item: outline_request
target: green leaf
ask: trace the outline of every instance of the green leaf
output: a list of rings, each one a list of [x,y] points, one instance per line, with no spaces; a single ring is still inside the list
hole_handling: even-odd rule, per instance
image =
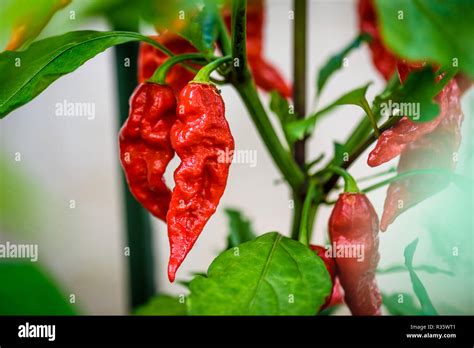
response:
[[[377,0],[376,5],[381,27],[381,33],[385,42],[391,50],[399,56],[410,60],[419,61],[424,60],[440,64],[453,66],[454,59],[456,59],[460,69],[466,72],[470,77],[474,79],[474,52],[472,45],[474,14],[472,7],[472,1],[468,0],[449,1],[441,0],[415,0],[411,1],[401,0]],[[399,19],[402,14],[404,19]]]
[[[256,238],[256,235],[253,229],[249,220],[245,218],[241,212],[235,209],[225,209],[225,213],[227,214],[229,226],[229,235],[227,241],[227,245],[226,249],[236,247],[241,244],[252,240]]]
[[[0,315],[72,315],[76,314],[76,310],[71,305],[50,276],[34,263],[12,262],[0,262],[0,277],[1,281],[0,290]]]
[[[38,36],[54,15],[69,4],[62,0],[37,0],[33,1],[25,0],[3,0],[0,4],[0,23],[2,23],[0,30],[0,49],[3,50],[11,37],[15,36],[19,38],[17,47],[24,47]],[[20,28],[15,33],[13,28]],[[21,35],[16,34],[21,31]]]
[[[150,300],[144,305],[137,308],[134,314],[141,316],[151,316],[155,315],[168,316],[183,316],[187,315],[187,308],[185,302],[181,303],[179,298],[168,295],[160,295],[155,297]]]
[[[438,314],[432,303],[426,290],[418,276],[413,268],[413,259],[416,249],[418,242],[418,238],[417,238],[405,248],[404,254],[405,260],[405,265],[409,271],[410,277],[414,291],[421,305],[423,314],[428,315],[436,315]]]
[[[402,293],[398,294],[392,294],[390,295],[386,294],[382,294],[382,300],[383,304],[391,315],[403,315],[405,316],[410,315],[414,316],[415,315],[422,315],[423,313],[421,309],[417,306],[414,299],[412,295],[406,293]]]
[[[453,71],[448,71],[449,76],[445,76],[442,80],[436,83],[435,81],[437,74],[433,72],[432,67],[427,67],[419,71],[412,72],[408,77],[405,83],[391,92],[393,93],[383,101],[379,100],[379,107],[382,115],[391,116],[394,108],[402,110],[401,105],[411,106],[411,112],[402,114],[397,116],[406,116],[415,122],[427,122],[432,120],[438,116],[440,112],[440,106],[433,100],[439,92],[449,81]],[[418,109],[418,115],[414,112],[413,105]]]
[[[88,60],[110,47],[128,42],[141,40],[152,41],[146,37],[132,32],[118,32],[76,31],[59,36],[51,37],[34,43],[24,51],[7,51],[0,53],[0,83],[2,87],[0,91],[0,118],[5,117],[8,113],[32,100],[58,78],[75,70]]]
[[[305,119],[292,121],[285,125],[285,130],[292,142],[303,139],[306,136],[312,135],[316,122],[329,111],[333,109],[335,106],[346,105],[355,105],[359,106],[367,113],[371,112],[370,108],[366,99],[365,95],[370,83],[369,83],[345,94],[331,104],[317,112],[313,115]]]
[[[190,285],[191,294],[188,298],[188,313],[192,315],[315,315],[331,291],[331,280],[322,260],[308,248],[298,242],[283,236],[275,232],[270,232],[240,246],[236,249],[230,249],[224,252],[215,259],[209,268],[207,277],[198,276],[194,278]]]
[[[343,50],[336,54],[331,57],[320,70],[318,74],[317,81],[317,93],[320,94],[327,81],[331,76],[334,73],[341,68],[344,58],[354,49],[358,48],[362,42],[368,41],[371,39],[370,35],[365,34],[361,34],[353,40]]]
[[[207,53],[211,53],[215,50],[214,45],[219,33],[218,18],[219,14],[216,2],[215,1],[207,0],[203,8],[195,13],[179,33],[183,37],[193,44],[198,50]]]
[[[283,131],[285,138],[287,142],[290,147],[292,146],[294,142],[292,137],[287,132],[286,126],[288,123],[297,119],[296,115],[293,110],[293,106],[290,107],[287,99],[281,96],[279,92],[275,91],[270,91],[270,110],[277,116]]]

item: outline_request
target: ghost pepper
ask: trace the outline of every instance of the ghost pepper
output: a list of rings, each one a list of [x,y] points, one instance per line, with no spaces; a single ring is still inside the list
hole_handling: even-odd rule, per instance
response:
[[[420,136],[416,139],[406,143],[401,153],[397,171],[401,173],[419,169],[441,169],[454,170],[456,163],[456,153],[461,143],[461,125],[463,118],[460,102],[461,93],[454,78],[441,92],[439,96],[441,113],[437,118],[437,125],[433,130]],[[444,189],[449,183],[449,179],[445,176],[433,174],[410,176],[402,180],[391,183],[388,189],[381,221],[381,230],[385,231],[398,215],[429,197]]]
[[[336,261],[338,276],[345,293],[345,301],[353,315],[380,315],[381,297],[375,278],[375,272],[380,257],[378,251],[379,243],[378,239],[379,223],[376,211],[364,193],[360,192],[353,178],[346,172],[338,167],[336,173],[343,175],[345,182],[345,192],[340,195],[332,211],[329,221],[329,233],[332,245],[345,250],[353,250],[360,247],[363,256],[361,261],[352,254],[336,257]]]
[[[171,143],[182,162],[174,173],[175,184],[167,216],[168,234],[171,249],[168,268],[168,276],[171,283],[175,278],[175,273],[198,238],[208,220],[214,213],[226,186],[231,160],[226,154],[232,154],[234,149],[234,141],[225,117],[225,107],[220,93],[213,84],[197,82],[191,82],[181,90],[178,100],[177,119],[171,131]]]
[[[130,114],[119,134],[119,146],[121,163],[132,195],[152,214],[165,222],[171,196],[171,192],[166,185],[163,177],[166,167],[175,154],[171,146],[170,135],[171,128],[176,119],[176,100],[172,87],[153,83],[142,83],[136,89],[130,100]]]

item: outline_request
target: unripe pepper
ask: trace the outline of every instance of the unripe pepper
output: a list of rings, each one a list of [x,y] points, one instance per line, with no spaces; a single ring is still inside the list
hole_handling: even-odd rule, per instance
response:
[[[338,171],[346,179],[345,192],[340,195],[332,211],[329,221],[329,233],[332,245],[345,250],[353,250],[358,247],[362,252],[362,260],[357,259],[354,255],[345,257],[336,257],[338,276],[345,293],[345,301],[353,315],[380,315],[381,297],[375,278],[375,273],[379,258],[378,248],[379,244],[378,238],[379,222],[374,208],[366,196],[358,190],[354,180],[347,173]]]
[[[141,43],[140,46],[138,61],[138,80],[140,84],[152,76],[156,69],[169,59],[169,56],[151,45],[146,43]],[[188,41],[176,34],[165,30],[161,35],[150,37],[163,45],[175,54],[192,53],[197,51]],[[179,65],[174,65],[168,73],[166,79],[166,83],[171,86],[177,96],[181,90],[188,82],[194,78],[194,73]]]
[[[171,192],[164,182],[163,175],[168,164],[174,155],[174,151],[171,146],[170,135],[171,128],[176,119],[176,100],[172,87],[153,83],[142,83],[136,89],[130,100],[130,114],[119,134],[119,142],[120,158],[131,193],[149,212],[165,222],[171,196]]]
[[[208,220],[214,213],[226,186],[231,158],[226,158],[225,154],[232,154],[234,149],[234,141],[225,117],[225,108],[221,95],[214,85],[206,83],[191,82],[181,90],[178,100],[177,119],[171,131],[171,143],[182,162],[174,173],[175,184],[167,217],[169,242],[171,251],[168,268],[168,276],[171,283],[175,278],[175,273],[193,246]]]

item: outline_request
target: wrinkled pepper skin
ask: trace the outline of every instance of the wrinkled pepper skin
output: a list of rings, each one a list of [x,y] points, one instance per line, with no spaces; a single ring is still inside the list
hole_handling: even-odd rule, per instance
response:
[[[175,184],[167,217],[169,242],[171,248],[168,269],[168,276],[171,283],[175,278],[175,273],[193,246],[208,220],[214,213],[226,186],[231,158],[225,158],[224,154],[232,154],[234,149],[234,141],[225,117],[225,110],[223,101],[216,87],[210,84],[190,82],[182,91],[178,100],[177,114],[178,118],[171,131],[171,139],[172,145],[182,162],[174,173]]]
[[[320,311],[321,311],[329,307],[343,303],[343,291],[341,287],[340,283],[336,276],[337,274],[337,268],[335,260],[333,257],[328,257],[326,254],[326,250],[323,246],[315,245],[310,245],[311,250],[315,251],[316,254],[322,259],[331,278],[332,284],[333,284],[331,293],[326,299],[325,303],[321,306]]]
[[[149,83],[142,83],[136,89],[130,100],[130,114],[119,134],[119,146],[121,163],[132,195],[154,216],[165,222],[171,196],[171,192],[166,185],[163,177],[166,167],[175,154],[171,145],[170,136],[171,128],[176,119],[176,100],[173,90],[168,86]]]
[[[456,164],[454,155],[459,148],[461,141],[461,126],[463,118],[460,102],[461,92],[457,85],[456,80],[452,79],[440,93],[438,97],[440,101],[441,113],[437,118],[437,127],[431,132],[423,135],[407,144],[401,153],[398,168],[398,173],[420,169],[439,169],[454,170]],[[388,189],[381,221],[381,230],[385,231],[392,222],[403,212],[442,190],[449,184],[449,179],[444,176],[432,174],[434,175],[419,175],[406,178],[392,183]]]
[[[441,122],[441,115],[428,122],[418,123],[411,121],[408,117],[404,117],[392,127],[383,132],[378,139],[375,148],[370,152],[367,163],[370,167],[375,167],[391,160],[400,155],[407,145],[413,142],[427,134],[432,132]]]
[[[141,83],[150,78],[158,67],[170,58],[164,53],[158,49],[146,43],[141,43],[140,45],[138,61],[138,81]],[[168,31],[165,31],[160,35],[150,37],[163,45],[175,54],[179,54],[197,52],[195,48],[186,40],[178,35]],[[177,96],[181,90],[188,82],[194,78],[194,73],[179,65],[174,65],[167,74],[166,83],[171,86]]]
[[[378,250],[379,243],[378,239],[379,221],[374,208],[366,196],[361,193],[342,193],[339,197],[334,207],[329,220],[329,233],[332,243],[339,247],[363,246],[363,260],[359,261],[355,258],[336,257],[337,270],[339,279],[345,293],[345,301],[353,315],[380,315],[381,297],[375,278],[375,271],[380,258]]]
[[[291,86],[287,82],[281,74],[264,56],[263,47],[265,12],[265,4],[263,0],[249,0],[247,6],[247,25],[246,32],[247,38],[246,42],[247,46],[247,53],[248,63],[256,84],[258,87],[267,92],[277,90],[284,98],[291,98],[292,94]],[[228,9],[224,9],[224,19],[227,27],[230,33],[231,27],[231,11]]]

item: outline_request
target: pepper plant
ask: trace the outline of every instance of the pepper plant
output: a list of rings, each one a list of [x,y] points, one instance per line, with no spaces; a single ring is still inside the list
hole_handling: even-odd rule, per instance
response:
[[[466,2],[358,0],[354,7],[359,19],[359,35],[321,68],[315,81],[317,98],[329,80],[342,66],[346,56],[363,45],[369,45],[374,66],[386,80],[386,87],[370,102],[366,96],[370,83],[349,91],[328,105],[314,110],[307,109],[307,88],[308,0],[294,0],[290,16],[293,23],[293,81],[292,86],[266,58],[263,51],[265,7],[264,0],[213,1],[209,0],[181,1],[175,0],[166,5],[141,0],[131,5],[124,1],[99,6],[90,13],[106,15],[115,31],[77,31],[33,41],[51,16],[70,1],[51,1],[42,21],[33,28],[21,15],[13,25],[13,33],[5,51],[0,54],[0,117],[4,117],[36,97],[57,79],[71,72],[106,49],[116,47],[122,129],[119,136],[120,158],[126,181],[127,233],[130,249],[143,251],[130,258],[131,302],[137,314],[200,315],[306,315],[327,314],[345,302],[353,315],[377,315],[381,314],[382,298],[375,277],[379,258],[379,229],[386,230],[399,215],[453,183],[462,188],[470,187],[472,180],[454,173],[463,117],[460,105],[461,96],[470,86],[474,71],[474,57],[470,51],[473,17],[472,4]],[[188,253],[214,213],[225,190],[232,159],[223,159],[222,154],[234,152],[234,139],[225,117],[225,103],[219,90],[228,86],[235,89],[276,166],[292,193],[292,228],[286,232],[284,228],[256,236],[250,224],[239,211],[227,210],[231,228],[227,248],[217,256],[205,273],[195,275],[191,281],[181,281],[190,291],[184,299],[155,293],[153,283],[153,257],[150,245],[150,229],[145,210],[167,223],[170,243],[169,280],[173,281]],[[307,158],[307,143],[321,120],[342,105],[358,107],[364,116],[343,142],[335,144],[334,155]],[[350,172],[352,163],[361,160],[373,167],[399,157],[397,173],[373,185],[361,188]],[[437,314],[412,264],[416,241],[405,249],[405,263],[421,306],[418,314]],[[334,206],[328,225],[329,247],[311,245],[317,211],[324,205]],[[381,223],[366,193],[389,184]],[[175,153],[181,162],[174,174],[174,184],[166,183],[162,177]],[[158,35],[151,38],[139,33],[137,23],[141,18],[154,25]],[[119,63],[128,58],[137,69],[123,69]],[[273,127],[269,110],[279,121],[282,135]],[[260,96],[270,93],[271,104],[266,108]],[[395,173],[391,171],[371,174],[371,179]],[[353,250],[362,250],[360,257],[344,254]],[[417,107],[420,113],[403,107],[407,105]],[[345,183],[343,191],[339,184],[341,177]],[[364,158],[365,151],[370,148],[369,158]],[[438,30],[439,20],[446,30]],[[330,198],[341,192],[336,202]]]

